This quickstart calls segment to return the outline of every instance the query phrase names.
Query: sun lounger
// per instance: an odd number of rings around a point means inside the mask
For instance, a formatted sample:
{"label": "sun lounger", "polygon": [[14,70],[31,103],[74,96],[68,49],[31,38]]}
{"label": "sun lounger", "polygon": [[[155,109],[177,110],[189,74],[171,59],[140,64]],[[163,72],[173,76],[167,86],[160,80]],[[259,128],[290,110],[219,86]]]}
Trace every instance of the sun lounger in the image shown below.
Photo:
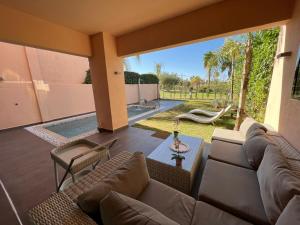
{"label": "sun lounger", "polygon": [[181,114],[175,117],[175,118],[181,120],[179,119],[184,119],[191,120],[198,123],[207,124],[214,124],[219,118],[225,114],[225,109],[222,109],[218,114],[212,117],[200,116],[195,115],[190,113],[187,113]]}
{"label": "sun lounger", "polygon": [[[219,114],[221,112],[219,111],[220,112],[215,112],[207,110],[201,109],[194,109],[190,111],[187,113],[194,114],[198,114],[203,115],[209,117],[213,117]],[[225,109],[225,113],[231,109],[232,105],[228,105]]]}

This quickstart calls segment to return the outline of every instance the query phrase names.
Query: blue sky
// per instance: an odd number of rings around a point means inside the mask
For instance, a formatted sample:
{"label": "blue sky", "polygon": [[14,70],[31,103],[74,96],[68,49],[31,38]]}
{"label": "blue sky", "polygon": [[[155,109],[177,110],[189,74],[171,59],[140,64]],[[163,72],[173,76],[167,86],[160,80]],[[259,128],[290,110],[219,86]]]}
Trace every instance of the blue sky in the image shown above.
{"label": "blue sky", "polygon": [[135,57],[128,57],[127,60],[130,66],[130,70],[136,72],[140,73],[144,73],[155,72],[155,63],[162,63],[162,70],[168,72],[173,72],[183,76],[183,78],[188,78],[194,75],[199,75],[205,79],[207,75],[205,69],[203,65],[203,58],[205,53],[209,51],[214,51],[219,49],[224,43],[224,38],[219,38],[213,40],[186,45],[168,49],[153,52],[140,55],[140,62],[137,61]]}

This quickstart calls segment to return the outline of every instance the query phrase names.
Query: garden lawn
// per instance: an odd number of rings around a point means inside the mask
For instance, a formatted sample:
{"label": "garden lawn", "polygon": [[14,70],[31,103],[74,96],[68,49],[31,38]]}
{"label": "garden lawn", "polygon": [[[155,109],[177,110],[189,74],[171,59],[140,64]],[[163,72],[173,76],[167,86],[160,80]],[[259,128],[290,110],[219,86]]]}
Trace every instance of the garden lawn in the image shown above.
{"label": "garden lawn", "polygon": [[[174,128],[174,119],[177,115],[188,112],[192,109],[198,108],[210,110],[215,111],[211,105],[211,101],[203,100],[189,100],[180,105],[177,106],[169,110],[155,115],[147,119],[139,121],[132,126],[140,128],[151,130],[163,133],[168,132],[173,132]],[[233,129],[234,125],[234,120],[228,112],[214,124],[216,125],[206,124],[201,124],[186,120],[181,120],[179,126],[179,130],[180,134],[190,135],[188,136],[202,137],[207,142],[211,142],[211,137],[215,128],[217,127],[229,129]]]}

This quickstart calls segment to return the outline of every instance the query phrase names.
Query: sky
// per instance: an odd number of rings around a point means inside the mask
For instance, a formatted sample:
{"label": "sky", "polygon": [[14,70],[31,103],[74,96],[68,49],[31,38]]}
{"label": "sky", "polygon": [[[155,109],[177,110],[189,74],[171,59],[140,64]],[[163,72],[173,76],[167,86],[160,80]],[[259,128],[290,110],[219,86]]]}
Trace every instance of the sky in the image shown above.
{"label": "sky", "polygon": [[218,38],[210,41],[200,42],[168,49],[152,52],[140,55],[140,61],[137,60],[136,57],[128,57],[127,60],[131,71],[137,72],[141,74],[150,72],[154,74],[155,68],[155,63],[162,63],[162,71],[168,72],[172,73],[172,72],[176,73],[184,78],[188,78],[195,75],[201,76],[205,80],[207,76],[207,73],[204,67],[203,62],[203,58],[205,53],[209,51],[215,51],[219,49],[224,43],[224,38]]}

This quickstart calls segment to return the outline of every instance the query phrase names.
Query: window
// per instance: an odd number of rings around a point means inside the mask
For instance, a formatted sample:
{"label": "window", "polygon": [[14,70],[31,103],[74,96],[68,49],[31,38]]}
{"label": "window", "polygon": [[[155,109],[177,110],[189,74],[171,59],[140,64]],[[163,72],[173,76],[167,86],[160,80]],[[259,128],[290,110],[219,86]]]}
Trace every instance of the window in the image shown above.
{"label": "window", "polygon": [[296,67],[294,81],[293,86],[292,97],[296,99],[299,99],[300,101],[300,47],[298,53],[298,54]]}

